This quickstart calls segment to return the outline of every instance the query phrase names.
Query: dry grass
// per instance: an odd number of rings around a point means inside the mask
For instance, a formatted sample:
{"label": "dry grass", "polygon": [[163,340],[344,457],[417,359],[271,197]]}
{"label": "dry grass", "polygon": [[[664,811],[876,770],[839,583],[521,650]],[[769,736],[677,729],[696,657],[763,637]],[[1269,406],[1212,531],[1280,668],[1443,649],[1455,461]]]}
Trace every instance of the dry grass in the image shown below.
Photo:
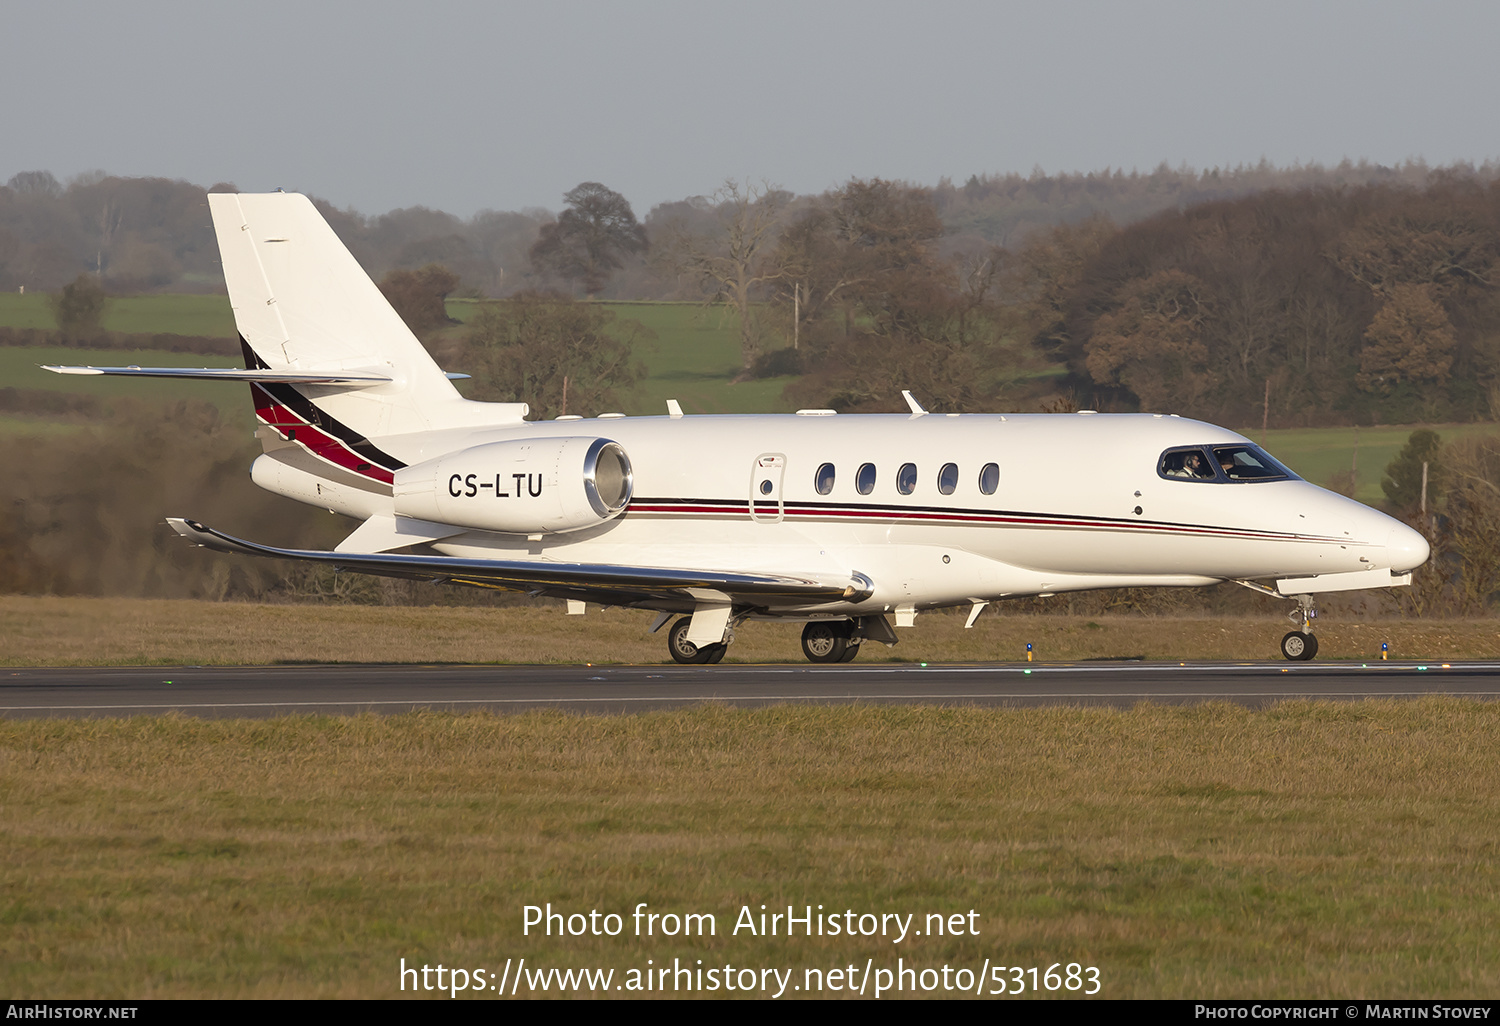
{"label": "dry grass", "polygon": [[[1109,709],[709,708],[621,717],[449,715],[232,721],[176,718],[0,722],[0,990],[30,996],[397,996],[397,960],[491,969],[524,955],[535,965],[643,967],[647,958],[801,968],[861,964],[1046,965],[1073,960],[1101,967],[1105,997],[1492,996],[1500,987],[1495,821],[1500,810],[1500,705],[1431,698],[1417,702],[1291,703],[1260,711],[1214,705]],[[908,940],[728,937],[741,904],[872,911],[981,913],[979,937]],[[720,936],[700,941],[522,937],[522,905],[549,902],[566,910],[715,912]]]}
{"label": "dry grass", "polygon": [[[568,617],[557,608],[390,607],[239,604],[184,601],[0,596],[0,666],[133,664],[198,665],[303,662],[434,663],[665,662],[665,636],[648,634],[652,613],[591,608],[585,617]],[[923,614],[895,648],[867,645],[860,661],[965,662],[1024,660],[1027,641],[1042,662],[1137,657],[1153,660],[1261,660],[1278,658],[1277,642],[1290,625],[1274,611],[1261,618],[985,615],[967,632],[961,614]],[[1382,640],[1389,642],[1393,658],[1464,659],[1500,657],[1500,620],[1328,622],[1319,625],[1320,659],[1377,660]],[[798,626],[751,622],[739,628],[729,662],[802,662]]]}

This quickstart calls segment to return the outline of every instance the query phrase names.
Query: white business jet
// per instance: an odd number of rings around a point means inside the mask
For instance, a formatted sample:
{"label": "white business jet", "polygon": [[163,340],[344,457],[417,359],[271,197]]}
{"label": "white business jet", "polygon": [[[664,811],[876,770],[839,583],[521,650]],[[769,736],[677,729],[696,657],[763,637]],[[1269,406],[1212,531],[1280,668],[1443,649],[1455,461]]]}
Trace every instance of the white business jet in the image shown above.
{"label": "white business jet", "polygon": [[894,645],[897,627],[911,627],[919,611],[967,605],[969,626],[995,600],[1104,588],[1209,585],[1230,580],[1298,604],[1281,650],[1288,659],[1311,659],[1318,646],[1312,628],[1318,594],[1405,585],[1430,551],[1422,535],[1369,507],[1305,482],[1244,437],[1216,426],[1168,415],[940,415],[927,413],[908,392],[909,415],[854,416],[807,409],[793,415],[685,416],[673,400],[666,416],[527,419],[528,405],[464,400],[304,195],[210,194],[209,200],[246,370],[49,367],[60,372],[249,381],[264,449],[250,473],[260,487],[362,522],[334,551],[289,550],[243,541],[187,518],[167,522],[198,545],[226,552],[324,563],[346,571],[527,592],[566,599],[570,613],[583,613],[587,602],[658,611],[653,632],[680,615],[667,634],[670,656],[683,663],[716,663],[747,618],[801,622],[803,652],[814,662],[849,661],[867,639]]}

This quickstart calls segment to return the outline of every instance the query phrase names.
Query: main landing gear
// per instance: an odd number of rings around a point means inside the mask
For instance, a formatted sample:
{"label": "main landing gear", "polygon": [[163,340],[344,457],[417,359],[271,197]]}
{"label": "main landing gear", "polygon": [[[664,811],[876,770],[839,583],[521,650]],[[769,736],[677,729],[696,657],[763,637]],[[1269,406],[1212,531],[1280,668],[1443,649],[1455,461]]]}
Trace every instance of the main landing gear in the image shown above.
{"label": "main landing gear", "polygon": [[1281,640],[1281,652],[1289,661],[1308,661],[1314,658],[1318,650],[1318,640],[1312,632],[1312,624],[1318,615],[1311,595],[1304,594],[1295,596],[1299,604],[1299,609],[1289,614],[1289,618],[1300,623],[1300,628],[1287,633]]}
{"label": "main landing gear", "polygon": [[810,661],[820,663],[836,663],[853,661],[857,657],[862,638],[856,635],[854,622],[847,620],[822,620],[808,622],[803,629],[801,643],[804,654]]}
{"label": "main landing gear", "polygon": [[[816,663],[847,663],[855,659],[864,640],[870,639],[886,645],[895,645],[898,639],[883,615],[875,614],[849,619],[813,620],[804,626],[801,642],[804,654],[809,661]],[[692,616],[681,616],[671,626],[667,634],[669,654],[676,662],[684,664],[714,664],[723,659],[732,636],[733,620],[723,642],[700,646],[688,640]]]}
{"label": "main landing gear", "polygon": [[668,634],[668,646],[670,654],[676,662],[684,664],[713,664],[721,661],[727,650],[727,643],[698,646],[687,640],[687,636],[691,623],[691,616],[685,616],[678,619],[671,627]]}

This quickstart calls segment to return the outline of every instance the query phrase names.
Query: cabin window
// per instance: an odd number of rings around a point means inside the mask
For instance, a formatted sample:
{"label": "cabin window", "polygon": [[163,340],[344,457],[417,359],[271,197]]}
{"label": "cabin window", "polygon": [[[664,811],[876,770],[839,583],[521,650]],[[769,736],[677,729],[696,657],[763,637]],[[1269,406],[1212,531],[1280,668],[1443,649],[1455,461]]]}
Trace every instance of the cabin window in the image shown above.
{"label": "cabin window", "polygon": [[1000,469],[997,463],[991,463],[984,465],[979,474],[979,489],[983,495],[992,495],[997,491],[1000,478]]}
{"label": "cabin window", "polygon": [[875,465],[871,463],[865,463],[859,467],[856,476],[856,491],[862,495],[868,495],[873,491],[876,481],[877,474]]}
{"label": "cabin window", "polygon": [[917,482],[918,474],[915,464],[908,463],[902,465],[897,472],[897,491],[903,495],[910,495],[914,490]]}
{"label": "cabin window", "polygon": [[944,495],[952,495],[956,489],[960,475],[959,467],[953,463],[944,464],[938,473],[937,484],[939,492]]}
{"label": "cabin window", "polygon": [[826,496],[831,493],[834,486],[836,474],[834,465],[830,463],[824,463],[818,467],[815,476],[815,487],[818,494]]}
{"label": "cabin window", "polygon": [[759,488],[761,493],[765,495],[770,495],[774,488],[773,482],[768,479],[766,480],[761,480]]}

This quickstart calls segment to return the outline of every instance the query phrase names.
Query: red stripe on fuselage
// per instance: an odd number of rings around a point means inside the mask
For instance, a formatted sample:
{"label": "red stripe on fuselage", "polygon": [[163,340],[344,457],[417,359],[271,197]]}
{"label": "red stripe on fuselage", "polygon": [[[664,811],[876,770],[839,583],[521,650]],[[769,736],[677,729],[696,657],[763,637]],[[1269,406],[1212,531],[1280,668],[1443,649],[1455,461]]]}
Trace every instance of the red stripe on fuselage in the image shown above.
{"label": "red stripe on fuselage", "polygon": [[252,390],[255,394],[257,417],[264,423],[274,428],[283,437],[300,445],[319,458],[350,472],[387,485],[393,484],[393,472],[372,463],[348,447],[346,443],[307,421],[276,401],[266,391],[252,384]]}
{"label": "red stripe on fuselage", "polygon": [[[1098,518],[1050,516],[1046,514],[991,513],[969,510],[904,509],[899,507],[861,507],[799,506],[787,504],[782,509],[783,517],[801,520],[916,521],[939,523],[1097,530],[1110,530],[1266,540],[1327,542],[1339,539],[1240,528],[1154,522],[1136,522]],[[742,501],[686,500],[674,501],[657,499],[633,502],[626,513],[672,516],[730,515],[749,516],[750,506]],[[774,504],[766,503],[765,513],[773,512]]]}

